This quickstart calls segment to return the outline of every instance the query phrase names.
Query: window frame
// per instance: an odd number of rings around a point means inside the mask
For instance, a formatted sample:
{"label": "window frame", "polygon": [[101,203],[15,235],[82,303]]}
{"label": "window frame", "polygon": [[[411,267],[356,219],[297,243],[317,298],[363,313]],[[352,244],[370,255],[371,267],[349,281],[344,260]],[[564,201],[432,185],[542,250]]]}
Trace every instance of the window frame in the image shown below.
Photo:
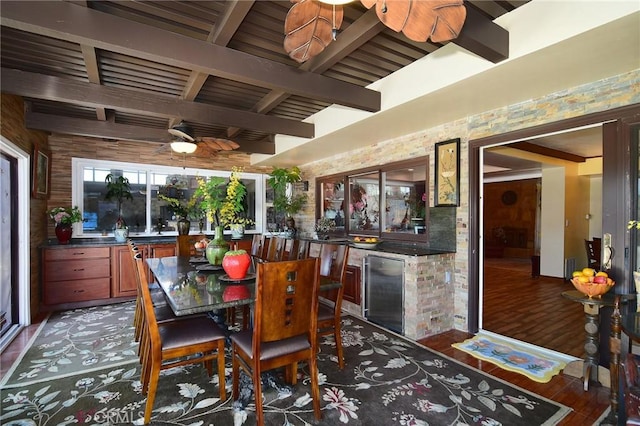
{"label": "window frame", "polygon": [[[346,219],[344,229],[337,230],[330,233],[332,237],[374,236],[385,240],[404,241],[428,243],[429,239],[429,224],[430,176],[430,155],[391,163],[347,171],[340,173],[316,177],[316,190],[315,213],[316,221],[324,214],[324,204],[323,183],[342,180],[344,191],[344,204],[341,215]],[[424,232],[418,234],[406,232],[393,232],[385,231],[385,225],[384,221],[380,223],[379,229],[369,230],[351,229],[349,221],[349,200],[351,200],[351,190],[350,179],[356,177],[376,173],[378,174],[378,184],[380,189],[379,200],[380,207],[386,205],[386,176],[388,172],[411,167],[426,167],[424,185],[426,197],[425,207]]]}
{"label": "window frame", "polygon": [[[146,226],[144,232],[130,232],[130,236],[144,237],[157,236],[158,232],[154,229],[154,225],[151,221],[151,183],[150,173],[165,173],[169,175],[176,175],[199,176],[206,178],[213,176],[219,176],[227,179],[231,176],[231,171],[192,168],[156,165],[143,163],[136,163],[79,158],[71,158],[72,164],[71,178],[72,186],[72,205],[77,205],[84,214],[84,167],[129,171],[134,170],[140,173],[144,172],[146,176],[147,193],[146,198]],[[255,184],[255,229],[247,230],[247,234],[264,233],[264,224],[266,220],[265,205],[265,175],[258,173],[243,172],[241,174],[241,180],[253,180]],[[88,238],[113,237],[113,231],[105,235],[97,233],[84,233],[83,223],[76,223],[73,230],[74,238]],[[207,221],[203,233],[213,233],[212,224]],[[162,236],[178,236],[177,230],[173,231],[162,231]],[[225,229],[225,234],[231,234],[231,230]]]}

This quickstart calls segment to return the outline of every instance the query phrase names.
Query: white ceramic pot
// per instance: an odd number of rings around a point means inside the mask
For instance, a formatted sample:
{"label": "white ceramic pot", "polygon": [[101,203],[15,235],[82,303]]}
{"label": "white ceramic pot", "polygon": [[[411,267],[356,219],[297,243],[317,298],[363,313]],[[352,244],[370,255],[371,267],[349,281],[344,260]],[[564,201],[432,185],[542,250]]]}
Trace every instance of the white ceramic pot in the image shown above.
{"label": "white ceramic pot", "polygon": [[128,228],[121,228],[117,229],[114,229],[114,234],[116,242],[126,242],[126,241],[128,237]]}

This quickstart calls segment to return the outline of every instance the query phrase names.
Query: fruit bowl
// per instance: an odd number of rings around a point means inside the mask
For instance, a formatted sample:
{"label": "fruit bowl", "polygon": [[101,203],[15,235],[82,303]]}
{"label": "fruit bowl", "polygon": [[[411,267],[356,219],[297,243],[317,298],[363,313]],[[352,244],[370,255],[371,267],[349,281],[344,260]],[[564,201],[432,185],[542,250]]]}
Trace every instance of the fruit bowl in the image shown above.
{"label": "fruit bowl", "polygon": [[[576,289],[590,298],[599,298],[606,293],[615,285],[615,281],[609,281],[605,283],[583,282],[575,277],[570,280]],[[593,280],[592,276],[590,279]]]}
{"label": "fruit bowl", "polygon": [[375,248],[380,242],[381,241],[377,239],[374,241],[366,241],[362,239],[358,241],[352,241],[353,246],[357,248],[361,248],[368,249]]}

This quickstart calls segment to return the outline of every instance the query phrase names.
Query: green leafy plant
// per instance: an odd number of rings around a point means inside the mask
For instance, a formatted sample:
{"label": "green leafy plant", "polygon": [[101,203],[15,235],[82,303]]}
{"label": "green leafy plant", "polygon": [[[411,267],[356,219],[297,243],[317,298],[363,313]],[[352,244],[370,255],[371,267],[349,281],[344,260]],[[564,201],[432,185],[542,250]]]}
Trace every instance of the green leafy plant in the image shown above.
{"label": "green leafy plant", "polygon": [[77,206],[72,207],[57,207],[53,208],[47,212],[50,218],[54,223],[56,225],[62,224],[66,224],[70,225],[79,222],[83,222],[82,214]]}
{"label": "green leafy plant", "polygon": [[166,201],[175,215],[183,219],[196,219],[201,217],[202,211],[199,207],[198,199],[196,197],[192,197],[186,201],[171,197],[160,194],[158,196],[159,199]]}
{"label": "green leafy plant", "polygon": [[307,201],[307,194],[294,194],[292,184],[303,181],[300,169],[295,166],[289,169],[287,168],[274,168],[270,174],[267,182],[274,192],[274,200],[273,204],[276,210],[284,212],[288,217],[301,211]]}
{"label": "green leafy plant", "polygon": [[117,203],[118,217],[116,224],[116,228],[119,229],[126,228],[126,224],[122,216],[122,205],[125,200],[133,200],[130,183],[127,177],[121,176],[117,176],[111,173],[105,177],[106,187],[107,191],[104,198],[108,201],[115,199]]}
{"label": "green leafy plant", "polygon": [[640,229],[640,220],[632,220],[628,222],[628,229],[634,229],[632,228],[639,229]]}
{"label": "green leafy plant", "polygon": [[240,177],[242,169],[238,167],[233,167],[226,190],[225,198],[220,209],[220,220],[223,226],[236,225],[242,225],[247,226],[253,224],[253,220],[246,217],[244,206],[244,201],[247,191],[245,185],[241,182]]}

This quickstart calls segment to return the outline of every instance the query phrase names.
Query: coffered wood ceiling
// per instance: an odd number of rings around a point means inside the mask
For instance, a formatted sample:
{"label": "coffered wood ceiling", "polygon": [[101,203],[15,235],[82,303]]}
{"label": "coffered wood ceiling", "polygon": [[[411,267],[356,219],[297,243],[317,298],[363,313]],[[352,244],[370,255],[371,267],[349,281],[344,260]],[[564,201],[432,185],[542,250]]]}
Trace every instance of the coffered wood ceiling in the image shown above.
{"label": "coffered wood ceiling", "polygon": [[[366,86],[436,51],[442,44],[414,42],[384,26],[372,10],[368,10],[357,1],[345,6],[344,21],[337,39],[319,55],[300,65],[288,57],[283,48],[285,16],[292,4],[287,1],[243,1],[0,1],[2,91],[23,96],[27,101],[26,124],[28,128],[57,133],[157,143],[169,141],[168,128],[183,120],[194,128],[195,136],[230,138],[240,143],[240,152],[274,154],[274,134],[314,138],[314,125],[302,120],[335,103],[370,112],[380,111],[380,93]],[[491,21],[525,4],[529,0],[465,1],[467,17],[460,36],[452,42],[493,63],[506,59],[508,50],[508,32]]]}

